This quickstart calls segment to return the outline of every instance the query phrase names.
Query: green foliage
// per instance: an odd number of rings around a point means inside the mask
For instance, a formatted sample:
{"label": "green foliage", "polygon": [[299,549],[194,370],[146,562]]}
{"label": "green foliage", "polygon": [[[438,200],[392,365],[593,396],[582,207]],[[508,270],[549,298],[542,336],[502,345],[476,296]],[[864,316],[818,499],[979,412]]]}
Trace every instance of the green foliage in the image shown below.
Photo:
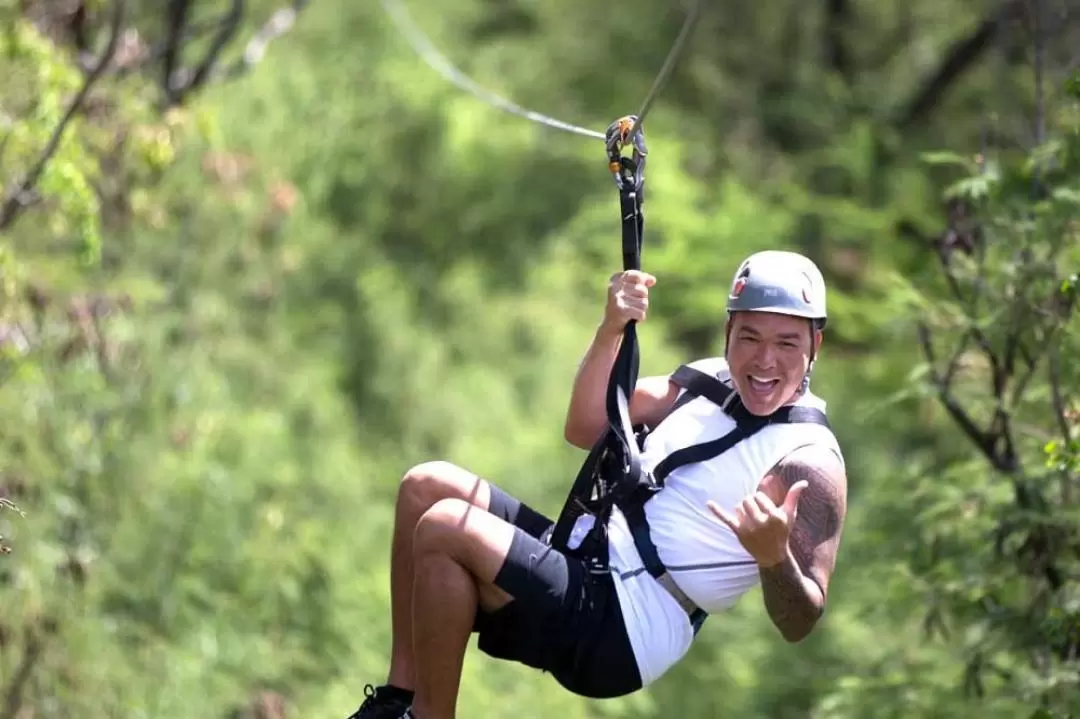
{"label": "green foliage", "polygon": [[[27,206],[0,237],[0,412],[0,532],[11,551],[0,562],[0,716],[263,717],[250,706],[284,701],[286,716],[346,716],[385,675],[390,642],[388,556],[396,481],[412,464],[444,457],[485,475],[540,510],[554,515],[583,456],[561,439],[568,388],[601,311],[607,278],[619,266],[617,201],[600,143],[511,118],[449,87],[398,39],[374,3],[316,2],[247,77],[206,84],[163,111],[159,65],[106,75],[67,127]],[[786,1],[711,9],[686,60],[650,116],[644,267],[659,277],[642,335],[644,374],[667,372],[686,358],[721,352],[723,295],[739,258],[761,247],[794,247],[818,259],[830,281],[830,329],[814,379],[847,454],[851,506],[824,625],[799,646],[782,642],[754,591],[726,615],[712,618],[687,659],[647,691],[613,702],[588,702],[564,693],[549,677],[469,650],[459,705],[461,716],[741,716],[750,718],[1057,717],[1077,712],[1077,491],[1080,334],[1076,326],[1080,125],[1076,102],[1047,103],[1045,142],[1031,152],[985,146],[989,107],[1025,123],[1034,97],[1030,70],[1004,52],[978,59],[927,108],[914,101],[953,40],[978,22],[983,5],[963,0],[869,5],[842,17]],[[492,8],[472,0],[411,0],[410,9],[450,56],[485,85],[543,111],[597,128],[636,108],[682,19],[642,2],[615,13],[597,2]],[[0,111],[4,193],[27,177],[86,75],[63,30],[30,12],[3,27]],[[131,25],[149,45],[166,39],[159,6],[132,2]],[[259,1],[242,26],[256,27],[275,7]],[[209,43],[201,38],[180,64],[195,68]],[[226,2],[199,7],[207,27]],[[1065,31],[1047,56],[1076,46]],[[1080,75],[1063,86],[1079,99]]]}
{"label": "green foliage", "polygon": [[[937,154],[929,160],[958,168],[965,174],[945,192],[951,200],[949,228],[937,245],[947,297],[908,288],[915,300],[911,309],[929,361],[927,388],[939,397],[947,421],[981,458],[937,464],[933,482],[921,482],[908,501],[923,509],[912,517],[924,558],[911,566],[924,587],[928,628],[961,651],[966,665],[964,687],[1012,715],[1036,703],[1056,712],[1076,711],[1080,676],[1076,578],[1080,569],[1075,553],[1080,544],[1080,514],[1075,496],[1076,409],[1068,395],[1078,385],[1075,370],[1065,368],[1061,358],[1072,356],[1080,341],[1074,316],[1076,267],[1080,261],[1080,230],[1075,193],[1080,184],[1080,125],[1072,121],[1059,128],[1052,139],[1029,154],[985,158],[978,164],[950,154]],[[921,452],[929,464],[942,448],[931,445]]]}

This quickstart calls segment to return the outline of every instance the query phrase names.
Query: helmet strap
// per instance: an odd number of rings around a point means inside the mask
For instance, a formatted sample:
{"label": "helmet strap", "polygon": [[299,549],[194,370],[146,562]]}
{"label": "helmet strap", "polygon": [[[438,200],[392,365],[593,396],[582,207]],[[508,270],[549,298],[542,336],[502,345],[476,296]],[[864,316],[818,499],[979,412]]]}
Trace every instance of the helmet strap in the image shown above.
{"label": "helmet strap", "polygon": [[808,366],[800,385],[799,395],[804,395],[809,389],[814,363],[816,359],[816,348],[815,344],[816,334],[816,327],[814,321],[810,320],[810,350]]}
{"label": "helmet strap", "polygon": [[801,395],[806,393],[809,389],[813,367],[813,360],[811,360],[805,373],[800,386],[799,394]]}

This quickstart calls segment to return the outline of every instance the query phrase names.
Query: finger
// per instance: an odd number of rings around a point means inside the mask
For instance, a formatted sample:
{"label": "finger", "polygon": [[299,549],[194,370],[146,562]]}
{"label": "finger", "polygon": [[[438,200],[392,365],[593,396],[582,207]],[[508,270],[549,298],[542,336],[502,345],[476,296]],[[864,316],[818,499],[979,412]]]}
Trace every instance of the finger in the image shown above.
{"label": "finger", "polygon": [[714,502],[710,500],[707,502],[707,506],[710,510],[717,518],[734,531],[738,532],[739,524],[738,519],[730,514]]}
{"label": "finger", "polygon": [[797,512],[798,501],[802,493],[808,486],[808,481],[801,480],[792,485],[787,494],[784,501],[783,506],[784,511],[790,518],[794,518]]}
{"label": "finger", "polygon": [[741,507],[752,525],[757,526],[764,524],[769,516],[759,508],[752,495],[742,500]]}
{"label": "finger", "polygon": [[647,307],[645,303],[623,303],[620,309],[624,317],[628,319],[633,319],[637,321],[643,321],[647,314]]}
{"label": "finger", "polygon": [[628,281],[634,283],[642,283],[650,287],[656,282],[656,278],[651,274],[638,270],[628,270],[622,273],[623,277]]}
{"label": "finger", "polygon": [[765,493],[758,491],[753,494],[752,498],[757,507],[767,516],[775,516],[779,511],[777,507]]}
{"label": "finger", "polygon": [[768,497],[759,492],[752,495],[750,499],[754,506],[760,514],[761,522],[766,523],[780,519],[784,519],[781,510],[776,507]]}

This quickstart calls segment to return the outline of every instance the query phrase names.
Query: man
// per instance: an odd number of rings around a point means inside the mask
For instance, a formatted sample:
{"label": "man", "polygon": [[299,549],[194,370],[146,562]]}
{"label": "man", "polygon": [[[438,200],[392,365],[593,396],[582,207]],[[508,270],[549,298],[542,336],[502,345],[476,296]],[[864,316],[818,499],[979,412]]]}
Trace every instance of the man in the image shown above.
{"label": "man", "polygon": [[[759,582],[768,614],[784,638],[796,643],[812,632],[824,610],[846,510],[846,478],[841,451],[826,425],[770,423],[714,458],[676,468],[644,508],[652,539],[672,581],[663,583],[644,570],[625,516],[616,508],[608,524],[609,572],[590,572],[587,564],[550,548],[551,521],[473,473],[446,462],[421,464],[405,474],[399,490],[391,555],[392,657],[386,685],[366,688],[367,699],[349,719],[454,718],[463,658],[472,631],[479,632],[479,647],[488,654],[548,671],[567,689],[588,697],[611,697],[633,692],[657,679],[686,653],[700,624],[694,617],[723,610]],[[700,360],[690,366],[725,381],[752,416],[766,417],[789,405],[822,409],[825,403],[809,392],[809,377],[819,350],[826,317],[824,280],[812,261],[796,253],[767,251],[747,257],[736,272],[728,298],[725,357]],[[605,395],[609,376],[627,321],[645,321],[654,276],[634,271],[613,275],[604,316],[575,378],[565,426],[567,441],[589,449],[606,429]],[[640,456],[647,471],[678,449],[722,437],[736,425],[728,410],[702,396],[675,405],[683,391],[669,376],[641,378],[630,401],[631,421],[651,427]]]}

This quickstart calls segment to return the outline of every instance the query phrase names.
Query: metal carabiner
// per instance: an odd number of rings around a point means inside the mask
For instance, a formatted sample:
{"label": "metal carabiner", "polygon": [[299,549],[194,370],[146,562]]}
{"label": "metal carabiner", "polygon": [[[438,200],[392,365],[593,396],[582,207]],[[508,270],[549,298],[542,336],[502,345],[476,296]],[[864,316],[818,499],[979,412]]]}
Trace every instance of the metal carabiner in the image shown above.
{"label": "metal carabiner", "polygon": [[[639,193],[644,185],[644,171],[648,152],[646,147],[643,129],[636,127],[638,116],[628,115],[618,119],[609,126],[605,134],[605,141],[610,170],[613,174],[617,187],[621,190],[625,189],[628,183]],[[628,146],[632,147],[633,151],[630,157],[624,156],[623,151]]]}

